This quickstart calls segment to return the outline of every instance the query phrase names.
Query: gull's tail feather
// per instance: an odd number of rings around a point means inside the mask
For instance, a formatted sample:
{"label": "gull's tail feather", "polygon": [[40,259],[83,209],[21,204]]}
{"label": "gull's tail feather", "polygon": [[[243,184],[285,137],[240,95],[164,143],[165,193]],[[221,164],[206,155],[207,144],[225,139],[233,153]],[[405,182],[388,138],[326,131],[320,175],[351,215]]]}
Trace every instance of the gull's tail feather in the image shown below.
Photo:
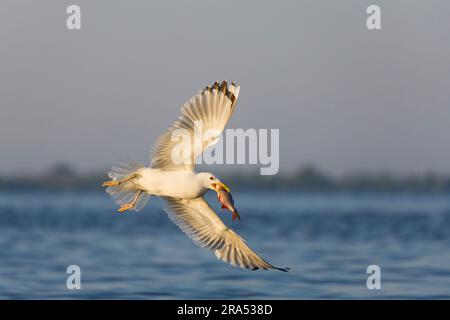
{"label": "gull's tail feather", "polygon": [[123,205],[132,202],[137,195],[138,197],[133,210],[138,211],[144,207],[150,198],[150,194],[146,192],[140,192],[141,190],[138,185],[136,180],[140,175],[140,170],[145,167],[141,164],[134,161],[127,160],[125,161],[121,161],[108,172],[109,178],[114,181],[127,180],[127,181],[114,186],[110,186],[105,189],[107,193],[114,198],[115,202],[119,205]]}

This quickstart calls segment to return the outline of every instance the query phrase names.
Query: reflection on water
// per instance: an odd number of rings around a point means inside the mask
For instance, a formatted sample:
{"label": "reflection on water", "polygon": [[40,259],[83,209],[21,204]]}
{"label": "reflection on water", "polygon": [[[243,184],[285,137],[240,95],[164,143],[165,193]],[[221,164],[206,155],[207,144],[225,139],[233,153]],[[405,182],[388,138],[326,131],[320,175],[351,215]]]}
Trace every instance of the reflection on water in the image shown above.
{"label": "reflection on water", "polygon": [[[218,261],[211,252],[198,248],[171,223],[162,209],[164,203],[153,197],[149,205],[140,213],[115,214],[116,207],[108,196],[102,193],[0,193],[0,298],[36,299],[108,298],[167,299],[249,298],[253,299],[278,298],[450,298],[450,197],[445,195],[307,194],[275,192],[257,192],[242,191],[233,194],[243,222],[233,222],[232,227],[245,238],[250,246],[275,265],[292,267],[290,272],[240,270]],[[66,267],[71,264],[80,265],[82,273],[82,291],[70,291],[66,289]],[[366,286],[366,267],[372,264],[380,265],[382,273],[382,290],[368,290]],[[229,223],[232,217],[224,211],[220,216]],[[217,202],[211,193],[210,200],[218,210]]]}

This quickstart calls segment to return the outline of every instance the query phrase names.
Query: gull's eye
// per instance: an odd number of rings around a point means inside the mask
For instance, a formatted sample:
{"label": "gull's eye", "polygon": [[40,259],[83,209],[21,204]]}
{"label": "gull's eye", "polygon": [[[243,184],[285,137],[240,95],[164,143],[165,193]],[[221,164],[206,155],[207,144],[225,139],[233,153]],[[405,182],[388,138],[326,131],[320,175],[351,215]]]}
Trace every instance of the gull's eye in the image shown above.
{"label": "gull's eye", "polygon": [[214,177],[212,176],[211,175],[210,180],[214,180]]}

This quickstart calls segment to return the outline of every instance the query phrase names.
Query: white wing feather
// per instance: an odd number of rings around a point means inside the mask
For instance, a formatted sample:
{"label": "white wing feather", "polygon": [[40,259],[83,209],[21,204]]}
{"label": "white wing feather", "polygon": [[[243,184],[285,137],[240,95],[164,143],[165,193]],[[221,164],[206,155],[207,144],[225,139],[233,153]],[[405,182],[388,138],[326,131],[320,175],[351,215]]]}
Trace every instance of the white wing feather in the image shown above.
{"label": "white wing feather", "polygon": [[[228,86],[227,82],[223,81],[220,85],[216,82],[212,87],[207,87],[201,92],[189,99],[181,108],[181,115],[164,134],[158,138],[152,149],[152,154],[151,167],[166,170],[193,170],[195,159],[207,148],[215,144],[219,139],[220,134],[224,129],[234,110],[239,93],[240,87],[236,87],[234,82]],[[178,129],[184,130],[190,138],[191,144],[184,147],[178,148],[181,156],[174,161],[172,158],[172,151],[176,145],[180,144],[180,139],[174,139],[174,132]],[[216,135],[212,137],[208,137],[203,135],[194,135],[195,123],[201,123],[201,130],[204,134],[207,130],[213,129]]]}
{"label": "white wing feather", "polygon": [[255,270],[260,268],[265,270],[270,269],[276,269],[287,272],[288,268],[277,268],[264,260],[248,247],[243,239],[231,229],[225,226],[221,220],[215,213],[203,197],[194,199],[187,199],[165,198],[168,205],[166,210],[174,223],[199,246],[209,249],[214,251],[217,258],[231,264],[231,265]]}

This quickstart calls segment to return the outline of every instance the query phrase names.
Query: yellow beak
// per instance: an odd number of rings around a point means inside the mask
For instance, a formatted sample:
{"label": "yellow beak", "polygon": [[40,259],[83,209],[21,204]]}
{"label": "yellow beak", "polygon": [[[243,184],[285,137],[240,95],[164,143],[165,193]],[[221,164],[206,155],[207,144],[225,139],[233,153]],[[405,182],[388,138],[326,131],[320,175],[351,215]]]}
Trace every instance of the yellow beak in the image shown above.
{"label": "yellow beak", "polygon": [[215,187],[214,187],[217,193],[221,188],[222,188],[226,190],[226,191],[230,193],[231,191],[229,187],[224,183],[222,182],[217,182],[219,183],[215,183]]}

